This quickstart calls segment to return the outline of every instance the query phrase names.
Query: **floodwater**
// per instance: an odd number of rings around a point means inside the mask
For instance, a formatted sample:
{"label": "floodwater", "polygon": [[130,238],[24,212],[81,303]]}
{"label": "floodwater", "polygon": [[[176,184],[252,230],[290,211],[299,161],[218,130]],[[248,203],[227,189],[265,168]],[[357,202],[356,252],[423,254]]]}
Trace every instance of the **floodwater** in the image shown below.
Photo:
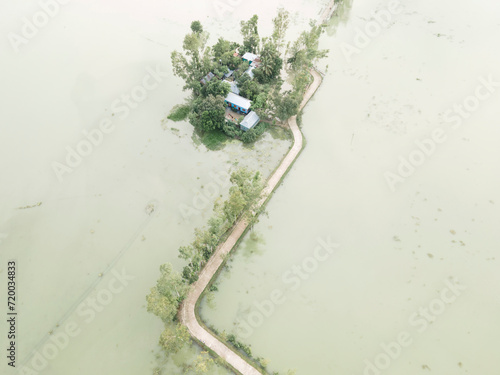
{"label": "floodwater", "polygon": [[[307,20],[316,16],[327,1],[261,1],[231,6],[222,19],[211,1],[159,2],[108,1],[104,2],[76,0],[54,7],[42,14],[38,2],[0,4],[0,44],[1,112],[2,135],[0,142],[2,181],[0,185],[0,277],[7,279],[7,260],[17,261],[17,366],[25,366],[22,374],[118,374],[123,375],[150,374],[159,364],[157,342],[163,326],[158,318],[146,312],[145,297],[159,275],[159,265],[170,261],[180,271],[184,262],[177,258],[177,248],[192,241],[193,229],[203,225],[210,216],[214,198],[227,193],[227,174],[238,166],[247,166],[269,175],[292,144],[288,139],[268,133],[251,148],[232,141],[223,150],[212,152],[193,141],[191,124],[163,121],[172,107],[183,102],[182,81],[171,74],[170,53],[179,48],[192,20],[199,19],[211,34],[211,43],[219,37],[236,38],[239,22],[253,11],[262,14],[262,35],[271,29],[270,21],[278,7],[286,4],[293,14],[292,34],[307,28]],[[164,366],[164,373],[177,374],[197,356],[198,348],[190,348],[176,356]],[[0,373],[14,373],[2,358]],[[2,303],[6,302],[6,287],[0,293]],[[39,26],[25,26],[25,17]],[[6,333],[7,325],[3,318],[2,331]],[[220,368],[213,373],[223,374],[228,372]],[[17,34],[14,44],[9,33]]]}
{"label": "floodwater", "polygon": [[[382,23],[372,13],[387,15],[389,1],[354,1],[330,26],[321,44],[331,50],[327,63],[328,71],[323,84],[306,108],[303,119],[306,148],[267,206],[269,217],[262,217],[252,234],[244,240],[218,283],[218,291],[202,306],[202,317],[220,331],[236,333],[241,341],[251,345],[254,356],[270,360],[269,369],[283,373],[288,369],[296,369],[298,374],[357,374],[362,375],[395,374],[497,374],[500,367],[498,352],[500,302],[499,291],[500,196],[498,102],[500,95],[500,3],[490,0],[406,1]],[[369,30],[364,42],[359,30]],[[338,246],[320,245],[329,239]]]}

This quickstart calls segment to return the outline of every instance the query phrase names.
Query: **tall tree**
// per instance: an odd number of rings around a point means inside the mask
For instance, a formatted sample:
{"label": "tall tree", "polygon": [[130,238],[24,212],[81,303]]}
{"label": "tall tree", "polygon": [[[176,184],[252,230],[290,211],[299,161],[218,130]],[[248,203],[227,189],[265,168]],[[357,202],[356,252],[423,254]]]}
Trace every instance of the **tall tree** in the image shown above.
{"label": "tall tree", "polygon": [[169,262],[159,267],[161,275],[157,282],[156,286],[151,289],[150,294],[146,296],[147,304],[147,311],[152,313],[160,317],[166,323],[173,320],[175,318],[180,302],[185,298],[187,291],[187,286],[178,272],[174,271],[172,266]]}
{"label": "tall tree", "polygon": [[272,40],[276,46],[278,51],[281,52],[284,45],[285,38],[288,27],[290,22],[289,17],[289,12],[283,8],[279,8],[277,16],[273,19],[273,23],[274,27],[273,29]]}
{"label": "tall tree", "polygon": [[281,58],[276,45],[272,40],[263,39],[263,44],[261,54],[261,66],[256,70],[260,72],[256,75],[260,83],[268,83],[280,76],[280,73],[283,66],[283,61]]}
{"label": "tall tree", "polygon": [[167,355],[176,353],[180,351],[186,344],[190,342],[190,335],[186,326],[179,324],[167,323],[164,330],[160,336],[159,343]]}
{"label": "tall tree", "polygon": [[275,93],[273,99],[275,107],[275,114],[281,121],[285,121],[292,116],[297,115],[299,106],[301,102],[302,98],[300,94],[296,91],[287,91],[284,93]]}
{"label": "tall tree", "polygon": [[195,361],[194,366],[194,370],[196,374],[203,374],[207,373],[212,370],[213,367],[215,363],[214,359],[210,356],[208,352],[204,351],[199,354]]}
{"label": "tall tree", "polygon": [[247,21],[241,21],[240,26],[241,24],[241,33],[243,37],[243,50],[239,52],[249,52],[256,53],[258,52],[258,48],[260,41],[258,30],[258,16],[254,15]]}
{"label": "tall tree", "polygon": [[210,95],[213,96],[219,96],[226,97],[230,90],[231,85],[227,82],[224,82],[217,79],[212,79],[211,81],[206,84],[202,87],[201,92],[202,96],[206,97]]}
{"label": "tall tree", "polygon": [[191,24],[190,29],[191,27],[192,32],[197,33],[199,34],[203,32],[203,27],[200,21],[193,21]]}
{"label": "tall tree", "polygon": [[318,25],[312,20],[310,24],[311,30],[302,32],[296,42],[291,46],[290,57],[287,62],[291,65],[292,70],[297,71],[303,70],[312,67],[317,60],[326,57],[329,51],[319,49],[319,39],[324,30],[325,25]]}
{"label": "tall tree", "polygon": [[189,118],[191,123],[197,128],[203,131],[209,131],[219,129],[221,129],[225,121],[225,111],[224,96],[217,96],[209,95],[206,97],[200,97],[195,100],[193,106],[193,112],[191,113]]}
{"label": "tall tree", "polygon": [[210,71],[213,63],[211,49],[206,46],[209,34],[203,31],[200,23],[201,30],[196,27],[193,28],[199,31],[193,31],[185,36],[183,44],[183,53],[176,51],[172,52],[171,57],[174,74],[184,79],[185,83],[184,90],[189,89],[193,90],[194,95],[197,96],[201,88],[200,80]]}
{"label": "tall tree", "polygon": [[262,175],[258,172],[254,173],[246,168],[241,168],[232,173],[230,180],[233,185],[230,189],[229,199],[224,203],[223,210],[226,218],[232,225],[241,214],[244,214],[247,219],[252,219],[254,215],[254,211],[264,185],[262,179]]}

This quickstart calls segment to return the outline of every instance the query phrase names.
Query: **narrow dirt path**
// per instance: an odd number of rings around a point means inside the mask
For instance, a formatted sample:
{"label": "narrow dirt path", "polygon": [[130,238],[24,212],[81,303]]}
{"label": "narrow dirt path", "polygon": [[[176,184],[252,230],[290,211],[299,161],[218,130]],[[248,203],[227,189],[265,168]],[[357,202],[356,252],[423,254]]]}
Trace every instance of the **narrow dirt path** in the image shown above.
{"label": "narrow dirt path", "polygon": [[[179,313],[179,317],[181,321],[188,329],[191,335],[216,353],[240,373],[244,375],[256,375],[261,373],[243,359],[201,326],[196,317],[195,312],[196,304],[201,295],[214,275],[221,266],[224,258],[232,249],[249,224],[243,220],[239,220],[236,224],[226,241],[220,245],[202,270],[197,281],[192,285],[187,297],[183,302]],[[260,207],[274,190],[282,178],[300,153],[303,143],[303,137],[296,121],[296,116],[289,119],[289,125],[294,137],[294,143],[292,147],[277,169],[269,179],[263,191],[263,195],[258,205]],[[311,70],[314,80],[306,92],[300,107],[301,110],[313,95],[320,85],[322,80],[321,76],[315,70]]]}

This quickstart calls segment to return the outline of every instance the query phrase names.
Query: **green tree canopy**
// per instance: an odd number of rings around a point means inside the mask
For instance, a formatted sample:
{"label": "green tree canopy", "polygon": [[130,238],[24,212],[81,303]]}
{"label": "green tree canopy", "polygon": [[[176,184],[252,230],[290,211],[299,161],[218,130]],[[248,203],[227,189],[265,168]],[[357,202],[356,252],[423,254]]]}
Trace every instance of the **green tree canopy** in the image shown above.
{"label": "green tree canopy", "polygon": [[214,96],[221,96],[225,98],[230,91],[230,84],[226,82],[221,81],[217,79],[212,79],[212,80],[203,86],[201,90],[201,93],[203,97]]}
{"label": "green tree canopy", "polygon": [[298,94],[296,91],[288,91],[283,94],[279,93],[273,97],[275,108],[275,111],[277,116],[281,121],[285,121],[298,113],[298,109],[302,99],[299,92]]}
{"label": "green tree canopy", "polygon": [[326,57],[329,51],[319,49],[319,39],[324,30],[325,25],[318,25],[313,21],[310,22],[311,30],[302,32],[296,42],[291,46],[290,57],[287,61],[293,70],[297,71],[301,70],[305,70],[313,66],[314,63],[319,59]]}
{"label": "green tree canopy", "polygon": [[203,131],[209,131],[219,129],[221,129],[225,121],[225,111],[224,96],[217,96],[209,95],[206,97],[200,97],[195,100],[193,106],[193,111],[190,115],[190,122],[197,128]]}
{"label": "green tree canopy", "polygon": [[263,39],[263,44],[261,54],[261,66],[253,71],[256,76],[256,79],[261,83],[268,83],[280,76],[280,73],[283,66],[283,60],[282,60],[275,44],[271,40]]}
{"label": "green tree canopy", "polygon": [[257,53],[260,41],[258,30],[258,15],[254,15],[247,21],[241,21],[240,26],[241,24],[241,33],[243,37],[243,46],[241,51],[240,49],[240,53],[248,52]]}
{"label": "green tree canopy", "polygon": [[273,29],[272,40],[276,47],[279,53],[284,46],[286,33],[290,22],[289,17],[289,12],[283,8],[279,8],[277,16],[273,19],[273,23],[274,27]]}
{"label": "green tree canopy", "polygon": [[151,312],[159,317],[166,323],[171,321],[175,318],[180,302],[185,298],[187,291],[187,286],[179,273],[175,271],[170,263],[166,263],[160,267],[160,271],[161,275],[157,282],[156,286],[152,288],[146,298],[147,302],[147,311]]}
{"label": "green tree canopy", "polygon": [[200,21],[193,21],[191,24],[190,29],[191,27],[192,32],[200,34],[201,33],[203,33],[203,27]]}
{"label": "green tree canopy", "polygon": [[176,353],[180,351],[186,344],[190,342],[190,335],[188,330],[186,326],[179,324],[167,323],[164,330],[160,336],[159,343],[167,355]]}
{"label": "green tree canopy", "polygon": [[213,65],[211,49],[206,46],[209,34],[205,32],[193,32],[185,36],[183,44],[183,53],[176,51],[172,52],[171,57],[174,74],[185,80],[184,90],[191,89],[195,95],[198,95],[201,88],[200,80],[207,74],[209,73]]}

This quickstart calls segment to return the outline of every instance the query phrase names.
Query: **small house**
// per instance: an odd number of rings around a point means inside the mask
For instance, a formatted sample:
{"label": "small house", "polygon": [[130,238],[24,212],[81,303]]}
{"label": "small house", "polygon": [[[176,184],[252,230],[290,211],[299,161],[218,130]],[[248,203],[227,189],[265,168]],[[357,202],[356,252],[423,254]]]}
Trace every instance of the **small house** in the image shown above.
{"label": "small house", "polygon": [[232,76],[234,72],[234,71],[229,69],[228,72],[229,73],[224,74],[223,77],[224,80]]}
{"label": "small house", "polygon": [[200,82],[201,82],[203,86],[204,85],[209,82],[216,76],[211,72],[207,74]]}
{"label": "small house", "polygon": [[252,111],[247,115],[246,115],[240,125],[241,130],[246,131],[250,130],[251,129],[257,125],[260,121],[260,119],[258,115],[253,111]]}
{"label": "small house", "polygon": [[250,110],[251,102],[250,100],[240,96],[232,92],[230,92],[225,99],[225,104],[236,111],[246,114],[248,114]]}
{"label": "small house", "polygon": [[255,68],[256,67],[252,67],[252,66],[248,68],[245,72],[247,74],[248,74],[251,79],[254,79],[254,75],[253,71]]}
{"label": "small house", "polygon": [[223,82],[230,84],[230,91],[235,94],[238,95],[240,94],[240,91],[238,87],[237,86],[236,82],[232,81],[224,80]]}
{"label": "small house", "polygon": [[246,52],[242,57],[243,60],[248,62],[251,63],[259,59],[259,56],[250,52]]}

